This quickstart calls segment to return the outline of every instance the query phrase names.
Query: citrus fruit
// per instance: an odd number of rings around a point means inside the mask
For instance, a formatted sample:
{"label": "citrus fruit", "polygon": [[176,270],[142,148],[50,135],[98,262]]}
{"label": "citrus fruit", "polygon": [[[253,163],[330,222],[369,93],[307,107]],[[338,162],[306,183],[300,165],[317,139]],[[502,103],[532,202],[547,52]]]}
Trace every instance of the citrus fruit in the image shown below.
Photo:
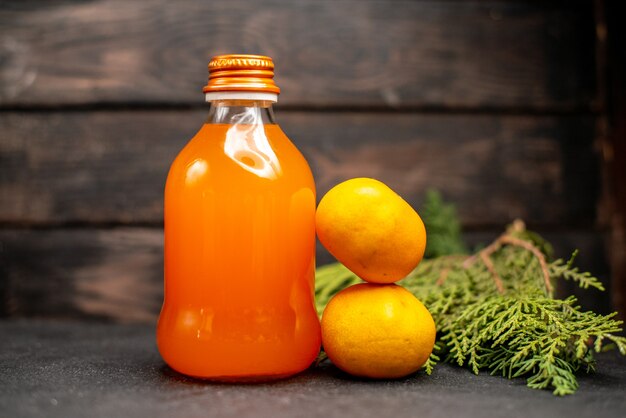
{"label": "citrus fruit", "polygon": [[364,280],[373,283],[392,283],[403,278],[411,272],[422,259],[426,244],[426,231],[420,216],[407,202],[382,182],[369,178],[355,178],[336,185],[321,199],[316,212],[316,228],[318,237],[321,242],[335,258]]}
{"label": "citrus fruit", "polygon": [[426,362],[432,351],[435,341],[436,332],[434,320],[425,306],[413,295],[403,287],[393,284],[382,285],[366,283],[361,283],[349,287],[336,294],[329,302],[323,313],[322,320],[322,336],[324,349],[331,361],[339,368],[348,373],[356,376],[381,379],[403,377],[415,372]]}

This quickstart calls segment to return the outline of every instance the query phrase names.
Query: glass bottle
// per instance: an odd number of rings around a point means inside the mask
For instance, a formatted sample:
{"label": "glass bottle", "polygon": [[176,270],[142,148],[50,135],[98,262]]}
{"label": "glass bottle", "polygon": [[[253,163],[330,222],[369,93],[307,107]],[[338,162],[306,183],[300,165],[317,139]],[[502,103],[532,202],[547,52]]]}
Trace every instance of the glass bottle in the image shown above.
{"label": "glass bottle", "polygon": [[215,56],[209,63],[209,84],[203,89],[210,106],[208,120],[172,163],[165,188],[165,297],[157,328],[157,342],[160,353],[169,366],[181,373],[200,378],[229,381],[264,380],[288,376],[306,369],[318,355],[321,340],[319,322],[314,305],[315,237],[314,217],[316,200],[314,180],[306,160],[275,122],[272,107],[280,90],[273,82],[273,61],[268,57],[249,55]]}

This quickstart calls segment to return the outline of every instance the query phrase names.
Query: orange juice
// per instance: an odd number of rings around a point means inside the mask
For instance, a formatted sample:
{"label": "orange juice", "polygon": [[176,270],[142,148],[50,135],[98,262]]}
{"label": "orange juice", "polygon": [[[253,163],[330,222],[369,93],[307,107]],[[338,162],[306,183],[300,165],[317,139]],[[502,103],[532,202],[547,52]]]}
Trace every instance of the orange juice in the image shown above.
{"label": "orange juice", "polygon": [[228,91],[212,96],[209,120],[180,153],[171,166],[165,189],[165,298],[157,329],[157,343],[163,359],[175,370],[194,377],[221,380],[264,380],[291,375],[307,368],[318,354],[320,346],[319,321],[314,307],[315,195],[314,181],[306,160],[273,120],[270,96],[252,94],[248,98],[240,91],[230,99]]}

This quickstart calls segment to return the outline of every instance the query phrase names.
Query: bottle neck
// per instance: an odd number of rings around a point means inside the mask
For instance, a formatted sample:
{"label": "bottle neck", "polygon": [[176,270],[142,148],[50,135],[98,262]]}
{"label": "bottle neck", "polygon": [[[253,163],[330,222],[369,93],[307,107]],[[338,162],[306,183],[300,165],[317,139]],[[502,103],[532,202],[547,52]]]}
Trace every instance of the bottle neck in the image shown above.
{"label": "bottle neck", "polygon": [[276,124],[272,106],[273,102],[266,100],[227,99],[226,99],[210,100],[210,105],[209,114],[207,120],[207,124],[225,124],[236,125],[240,124],[253,125],[257,125]]}

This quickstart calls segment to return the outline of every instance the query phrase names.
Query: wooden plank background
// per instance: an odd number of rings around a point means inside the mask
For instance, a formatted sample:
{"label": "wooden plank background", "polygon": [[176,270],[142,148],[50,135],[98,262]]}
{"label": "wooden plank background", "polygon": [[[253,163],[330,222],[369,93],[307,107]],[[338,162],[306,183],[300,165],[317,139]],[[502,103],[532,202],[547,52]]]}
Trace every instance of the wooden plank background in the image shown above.
{"label": "wooden plank background", "polygon": [[[465,222],[471,226],[503,224],[517,216],[536,224],[583,223],[593,219],[597,195],[597,163],[580,155],[593,155],[593,117],[512,116],[396,113],[278,112],[277,118],[285,131],[307,158],[313,170],[320,196],[338,182],[357,176],[380,178],[417,206],[428,188],[442,189],[451,200],[464,203],[459,208]],[[32,225],[88,222],[101,223],[140,223],[161,224],[163,188],[170,163],[202,123],[207,110],[174,111],[4,112],[0,116],[5,136],[2,158],[4,178],[0,182],[0,222]],[[526,192],[533,192],[530,202]]]}
{"label": "wooden plank background", "polygon": [[[436,188],[456,204],[471,242],[485,241],[517,216],[554,240],[560,256],[579,246],[584,252],[581,262],[608,283],[610,269],[604,256],[608,226],[598,138],[604,133],[599,127],[606,110],[602,74],[598,67],[601,41],[596,37],[597,2],[590,1],[317,1],[311,0],[254,2],[247,0],[217,2],[113,0],[3,1],[0,6],[0,314],[6,316],[74,317],[126,321],[154,321],[162,294],[162,191],[169,163],[203,122],[206,112],[201,89],[207,77],[206,64],[211,55],[236,52],[268,54],[276,60],[277,82],[283,90],[276,113],[279,123],[310,161],[320,196],[337,182],[356,176],[371,176],[383,180],[418,207],[427,188]],[[592,295],[583,302],[604,311],[609,310],[607,295]],[[320,248],[320,263],[332,261]]]}
{"label": "wooden plank background", "polygon": [[[56,317],[65,319],[86,318],[132,322],[153,321],[160,309],[162,299],[163,229],[144,227],[117,227],[113,228],[60,228],[29,230],[11,228],[0,230],[0,241],[4,247],[0,255],[0,274],[4,275],[0,293],[5,301],[2,314],[6,316]],[[545,237],[563,251],[572,251],[578,247],[582,253],[577,262],[583,268],[593,268],[595,273],[607,278],[607,270],[602,247],[605,237],[601,234],[591,234],[588,230],[546,231]],[[610,311],[608,295],[597,292],[581,291],[566,281],[559,289],[562,294],[576,294],[582,298],[586,307],[605,313]],[[496,238],[500,230],[481,230],[467,233],[466,238],[470,244],[485,243]],[[318,245],[319,262],[324,264],[332,261],[332,257]]]}
{"label": "wooden plank background", "polygon": [[473,1],[363,1],[271,0],[258,4],[251,0],[199,2],[191,0],[141,2],[137,0],[53,1],[4,1],[0,18],[3,23],[6,85],[0,91],[4,106],[111,103],[116,104],[143,103],[167,104],[198,103],[202,98],[199,91],[207,77],[206,68],[208,56],[236,51],[244,53],[262,52],[276,59],[278,84],[284,89],[280,104],[296,106],[408,106],[441,108],[508,107],[561,110],[588,109],[595,97],[593,53],[594,38],[591,2]]}

